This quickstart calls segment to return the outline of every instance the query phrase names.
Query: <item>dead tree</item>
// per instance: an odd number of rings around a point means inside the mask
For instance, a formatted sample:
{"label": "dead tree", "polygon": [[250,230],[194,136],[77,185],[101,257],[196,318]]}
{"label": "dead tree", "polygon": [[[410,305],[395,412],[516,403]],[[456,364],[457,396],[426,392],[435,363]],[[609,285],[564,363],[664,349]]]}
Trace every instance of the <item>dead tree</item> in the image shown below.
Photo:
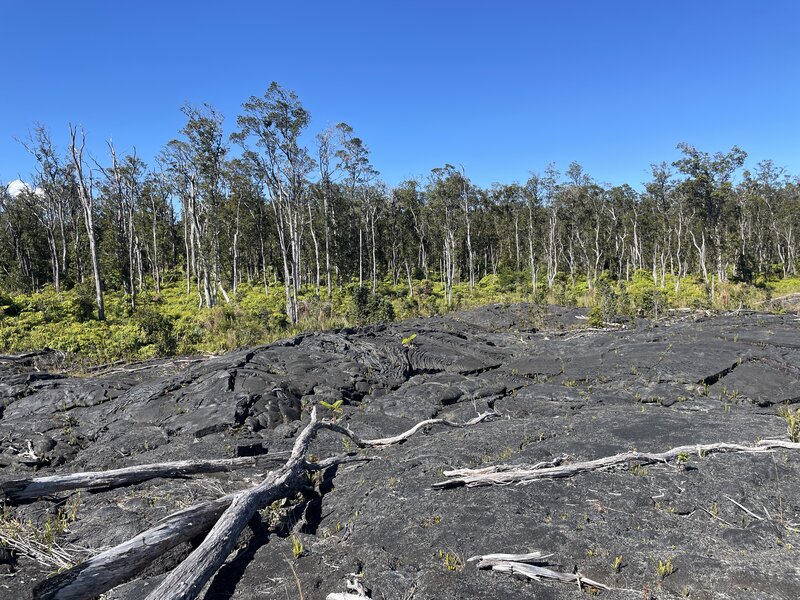
{"label": "dead tree", "polygon": [[304,475],[310,471],[319,471],[336,465],[370,459],[353,453],[340,454],[318,462],[311,462],[309,458],[310,445],[320,430],[325,429],[344,435],[360,448],[381,448],[403,442],[426,426],[439,425],[460,428],[475,425],[497,414],[489,411],[463,423],[440,419],[429,419],[396,436],[365,440],[343,426],[331,421],[317,419],[316,408],[312,410],[310,421],[297,437],[288,459],[283,465],[268,473],[259,485],[178,511],[146,531],[125,542],[107,550],[68,570],[44,580],[33,590],[35,600],[88,600],[134,577],[155,559],[180,544],[208,532],[202,543],[177,567],[173,569],[147,599],[193,600],[220,567],[233,549],[242,531],[258,510],[281,498],[291,498],[308,486]]}

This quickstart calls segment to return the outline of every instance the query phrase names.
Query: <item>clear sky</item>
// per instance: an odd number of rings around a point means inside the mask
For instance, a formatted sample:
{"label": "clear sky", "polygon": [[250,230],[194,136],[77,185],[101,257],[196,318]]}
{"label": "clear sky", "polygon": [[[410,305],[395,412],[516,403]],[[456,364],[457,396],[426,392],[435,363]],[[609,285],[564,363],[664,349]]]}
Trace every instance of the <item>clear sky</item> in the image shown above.
{"label": "clear sky", "polygon": [[26,179],[34,164],[14,137],[24,137],[34,122],[46,124],[63,150],[69,122],[86,126],[89,150],[101,161],[106,158],[104,141],[112,137],[119,151],[135,149],[147,163],[183,126],[182,103],[211,103],[226,116],[226,128],[232,132],[240,105],[251,95],[261,95],[273,79],[296,92],[312,116],[311,133],[341,121],[349,123],[372,151],[372,162],[390,185],[448,162],[463,166],[475,183],[522,181],[552,161],[562,169],[575,159],[599,182],[640,184],[647,179],[648,164],[677,158],[676,143],[684,140],[706,151],[728,150],[734,143],[749,152],[748,165],[768,157],[800,175],[800,1],[577,0],[311,1],[0,0],[0,180]]}

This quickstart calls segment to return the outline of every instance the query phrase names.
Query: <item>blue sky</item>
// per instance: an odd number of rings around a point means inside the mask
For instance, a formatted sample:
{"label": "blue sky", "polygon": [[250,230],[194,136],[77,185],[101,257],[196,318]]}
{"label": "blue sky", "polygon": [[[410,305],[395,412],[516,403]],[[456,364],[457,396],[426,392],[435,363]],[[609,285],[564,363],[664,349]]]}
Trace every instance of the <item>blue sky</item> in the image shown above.
{"label": "blue sky", "polygon": [[726,150],[736,143],[750,154],[749,166],[768,157],[800,174],[800,3],[792,1],[535,1],[273,2],[0,0],[0,180],[25,179],[34,164],[14,137],[24,137],[34,122],[46,124],[63,150],[69,122],[85,125],[89,150],[102,162],[108,137],[124,152],[134,149],[148,163],[183,124],[181,104],[209,102],[226,116],[226,128],[232,132],[240,105],[251,95],[261,95],[273,79],[296,92],[312,116],[311,133],[342,120],[350,124],[371,149],[373,163],[390,185],[448,162],[463,166],[475,183],[524,181],[530,171],[541,171],[551,160],[563,169],[575,159],[599,182],[640,184],[647,179],[648,164],[677,158],[676,143],[684,140],[706,151]]}

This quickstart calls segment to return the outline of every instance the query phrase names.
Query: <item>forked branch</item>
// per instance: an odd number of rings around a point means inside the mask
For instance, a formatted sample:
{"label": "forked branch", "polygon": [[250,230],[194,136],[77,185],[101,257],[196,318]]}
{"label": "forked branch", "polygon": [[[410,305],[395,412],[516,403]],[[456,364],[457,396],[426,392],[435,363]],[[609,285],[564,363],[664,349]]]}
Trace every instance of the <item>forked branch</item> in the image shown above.
{"label": "forked branch", "polygon": [[651,453],[631,451],[592,460],[566,464],[540,463],[532,466],[522,465],[500,465],[474,469],[462,469],[445,471],[444,475],[451,478],[434,484],[432,487],[440,489],[464,486],[471,487],[494,485],[525,484],[539,480],[571,477],[585,472],[626,467],[632,463],[641,465],[666,462],[694,455],[702,457],[714,453],[768,453],[780,448],[800,451],[800,443],[778,440],[763,440],[752,446],[724,443],[679,446],[660,453]]}
{"label": "forked branch", "polygon": [[309,448],[320,429],[327,429],[347,436],[358,446],[364,448],[381,448],[402,442],[429,425],[443,425],[451,427],[466,427],[484,421],[496,413],[485,413],[465,423],[454,422],[443,419],[432,419],[419,423],[404,433],[386,438],[363,440],[347,428],[335,423],[318,419],[314,408],[310,421],[298,436],[286,463],[268,473],[260,485],[179,511],[139,535],[39,584],[34,591],[35,600],[88,600],[134,577],[148,565],[171,548],[208,532],[202,543],[177,567],[173,570],[149,596],[147,600],[193,600],[227,558],[244,528],[258,510],[279,499],[292,497],[306,487],[305,472],[370,458],[351,454],[338,455],[316,462],[309,461]]}

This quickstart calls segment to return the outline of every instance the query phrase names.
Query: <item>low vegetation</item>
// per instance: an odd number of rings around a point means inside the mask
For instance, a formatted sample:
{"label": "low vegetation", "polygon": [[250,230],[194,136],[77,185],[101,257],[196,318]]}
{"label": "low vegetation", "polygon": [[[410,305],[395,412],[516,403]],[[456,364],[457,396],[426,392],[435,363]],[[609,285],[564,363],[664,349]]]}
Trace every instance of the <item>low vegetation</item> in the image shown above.
{"label": "low vegetation", "polygon": [[[454,286],[452,304],[446,301],[444,284],[427,280],[413,280],[414,295],[410,296],[407,284],[380,283],[375,293],[354,283],[332,291],[330,302],[316,296],[312,287],[300,295],[300,321],[292,326],[286,318],[282,286],[272,286],[266,295],[262,285],[241,284],[229,304],[198,308],[195,293],[187,295],[184,283],[178,280],[162,285],[160,293],[141,294],[134,309],[123,292],[106,292],[106,321],[95,320],[92,311],[92,289],[80,286],[58,293],[48,285],[41,293],[0,295],[0,352],[17,352],[49,348],[64,352],[66,367],[74,369],[121,360],[140,360],[159,356],[217,353],[245,346],[271,342],[307,330],[363,325],[418,316],[427,316],[484,304],[530,301],[590,307],[589,326],[602,326],[618,316],[656,316],[671,308],[697,308],[714,309],[761,308],[777,289],[784,293],[800,289],[800,279],[763,281],[758,286],[732,283],[717,287],[713,299],[709,288],[692,277],[682,278],[678,293],[671,281],[662,289],[642,270],[629,281],[605,281],[591,292],[579,279],[574,287],[561,280],[549,291],[542,285],[532,295],[524,272],[484,276],[471,291],[466,283]],[[413,345],[413,335],[401,342],[405,346]]]}
{"label": "low vegetation", "polygon": [[13,508],[4,504],[0,508],[0,548],[9,548],[12,552],[25,555],[46,566],[56,569],[64,569],[73,566],[80,558],[76,553],[76,548],[64,543],[62,538],[69,530],[70,525],[77,521],[81,498],[79,492],[68,500],[65,504],[45,513],[42,518],[35,520],[23,517]]}
{"label": "low vegetation", "polygon": [[[409,296],[407,286],[381,285],[375,294],[355,284],[333,291],[331,301],[320,300],[311,290],[301,296],[301,320],[291,327],[285,317],[282,289],[274,287],[266,294],[261,286],[240,285],[230,304],[198,309],[195,295],[187,295],[181,283],[163,286],[160,293],[140,297],[137,308],[131,309],[124,293],[106,293],[106,321],[98,321],[91,317],[91,298],[82,286],[59,293],[48,287],[36,294],[5,295],[0,300],[0,348],[8,352],[52,348],[89,363],[104,363],[122,359],[143,359],[157,356],[220,352],[238,347],[273,341],[305,330],[360,325],[415,316],[426,316],[492,302],[513,302],[530,300],[532,296],[519,277],[488,275],[472,291],[465,285],[456,285],[453,305],[445,302],[443,285],[425,280],[415,281],[416,296]],[[691,278],[682,281],[679,294],[672,285],[661,291],[642,272],[628,282],[608,282],[593,293],[579,283],[575,287],[559,286],[548,292],[540,288],[534,298],[540,302],[555,301],[574,306],[591,306],[589,325],[601,326],[615,315],[655,316],[653,297],[660,294],[661,312],[670,308],[720,308],[760,307],[770,296],[775,287],[800,290],[800,280],[765,282],[759,286],[727,285],[712,300],[706,287]]]}
{"label": "low vegetation", "polygon": [[663,580],[668,576],[675,572],[675,567],[670,557],[665,560],[658,560],[655,565],[655,569],[659,579]]}
{"label": "low vegetation", "polygon": [[800,408],[795,409],[785,406],[780,408],[778,414],[787,422],[787,433],[790,440],[795,443],[800,442]]}

